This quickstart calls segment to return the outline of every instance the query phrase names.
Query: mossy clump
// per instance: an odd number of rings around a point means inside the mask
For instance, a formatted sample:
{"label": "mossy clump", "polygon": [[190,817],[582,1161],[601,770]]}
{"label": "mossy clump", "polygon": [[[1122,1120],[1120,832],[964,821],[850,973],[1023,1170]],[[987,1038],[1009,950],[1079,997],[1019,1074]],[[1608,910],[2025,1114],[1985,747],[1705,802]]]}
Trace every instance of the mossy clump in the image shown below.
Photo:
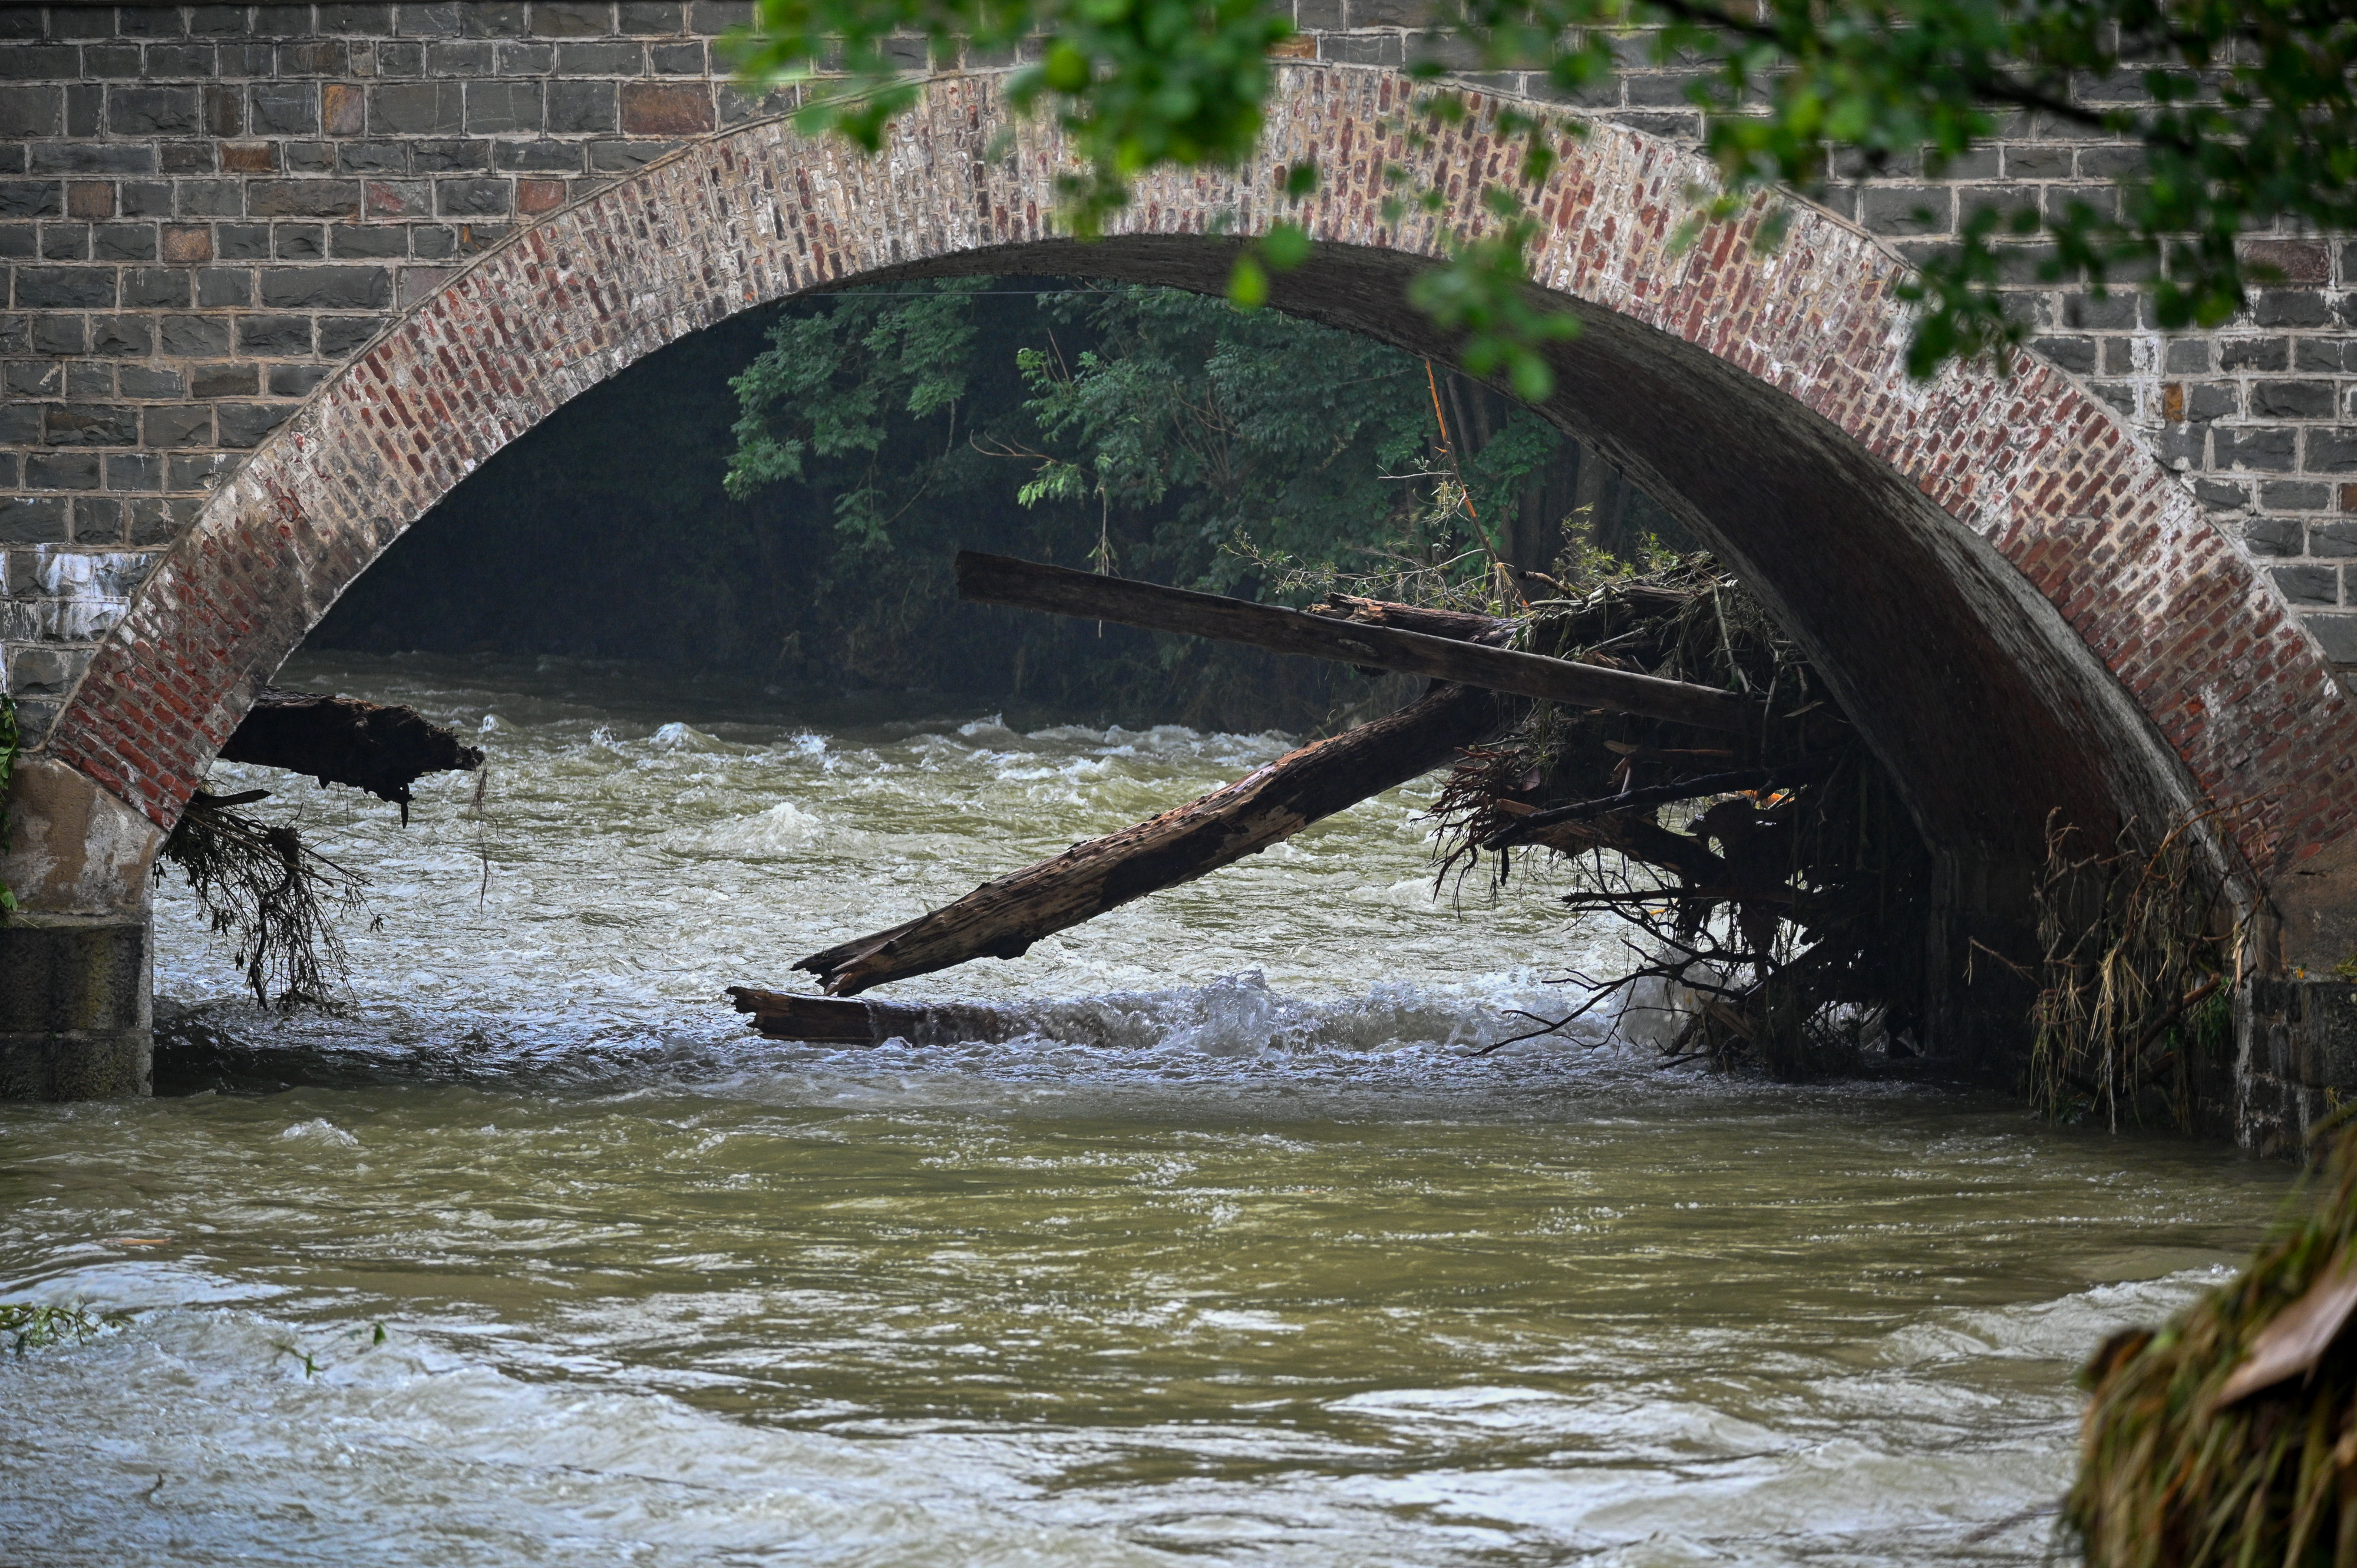
{"label": "mossy clump", "polygon": [[2357,1564],[2357,1337],[2336,1332],[2310,1366],[2230,1402],[2222,1396],[2271,1324],[2297,1305],[2312,1319],[2311,1288],[2330,1291],[2357,1257],[2357,1129],[2341,1129],[2294,1209],[2237,1279],[2191,1305],[2159,1330],[2126,1330],[2104,1344],[2081,1375],[2092,1400],[2083,1418],[2080,1470],[2063,1509],[2063,1528],[2094,1568],[2241,1568],[2244,1565]]}
{"label": "mossy clump", "polygon": [[70,1341],[81,1344],[128,1321],[128,1315],[118,1311],[96,1316],[80,1307],[20,1304],[0,1304],[0,1337],[5,1337],[13,1353],[19,1355]]}

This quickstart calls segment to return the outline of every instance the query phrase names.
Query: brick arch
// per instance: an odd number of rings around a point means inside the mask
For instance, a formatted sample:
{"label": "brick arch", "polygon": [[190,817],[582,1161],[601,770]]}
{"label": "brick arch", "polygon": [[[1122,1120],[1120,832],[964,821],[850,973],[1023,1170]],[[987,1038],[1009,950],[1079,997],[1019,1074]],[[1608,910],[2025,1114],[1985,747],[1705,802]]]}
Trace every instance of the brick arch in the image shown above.
{"label": "brick arch", "polygon": [[[2050,807],[2097,826],[2209,800],[2251,800],[2239,845],[2255,864],[2339,867],[2357,802],[2352,703],[2278,597],[2108,407],[2060,371],[2034,361],[2009,381],[1955,369],[1925,385],[1905,379],[1899,261],[1833,216],[1803,209],[1779,251],[1755,253],[1747,219],[1682,252],[1673,242],[1703,166],[1664,141],[1598,125],[1542,192],[1535,278],[1589,326],[1557,359],[1563,386],[1548,413],[1628,468],[1739,566],[1834,677],[1940,845],[2018,863],[2033,854]],[[1237,172],[1150,179],[1108,240],[1085,247],[1056,238],[1049,222],[1060,150],[1051,130],[1009,121],[992,77],[937,79],[875,159],[763,123],[694,145],[524,231],[415,306],[325,386],[216,495],[99,651],[51,733],[49,753],[157,824],[169,824],[256,690],[371,561],[474,468],[576,394],[657,349],[741,309],[854,277],[1025,270],[1217,287],[1233,241],[1281,215],[1272,194],[1284,166],[1315,153],[1329,185],[1303,211],[1318,244],[1310,265],[1280,280],[1277,305],[1426,352],[1448,349],[1400,297],[1405,277],[1483,223],[1478,182],[1512,165],[1485,112],[1412,149],[1395,124],[1412,89],[1391,72],[1286,67],[1258,162]],[[1420,168],[1447,197],[1441,211],[1387,225],[1381,211],[1387,159]]]}

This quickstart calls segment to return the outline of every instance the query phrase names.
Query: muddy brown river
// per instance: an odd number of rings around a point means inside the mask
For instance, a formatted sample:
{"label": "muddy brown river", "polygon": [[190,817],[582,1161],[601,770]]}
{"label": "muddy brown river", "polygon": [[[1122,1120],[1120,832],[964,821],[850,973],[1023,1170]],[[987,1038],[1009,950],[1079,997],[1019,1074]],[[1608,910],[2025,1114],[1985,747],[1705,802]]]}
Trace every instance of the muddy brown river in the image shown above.
{"label": "muddy brown river", "polygon": [[2283,1170],[2156,1134],[2041,1127],[2005,1101],[1919,1081],[1784,1087],[1699,1077],[1601,1027],[1477,1056],[1577,993],[1550,980],[1615,961],[1610,932],[1569,928],[1537,888],[1500,904],[1428,897],[1424,784],[1372,801],[1245,865],[997,961],[888,989],[887,997],[985,999],[1037,1020],[1013,1043],[845,1050],[760,1041],[717,998],[726,983],[785,984],[800,954],[906,918],[999,871],[1177,802],[1278,753],[1286,738],[1036,726],[906,701],[823,705],[662,682],[641,670],[340,656],[299,660],[286,683],[404,700],[481,738],[494,757],[484,813],[463,779],[428,781],[409,828],[378,803],[227,767],[371,882],[339,1015],[261,1013],[176,884],[159,897],[157,985],[167,1036],[221,1088],[150,1102],[0,1107],[0,1298],[122,1314],[98,1337],[0,1357],[0,1562],[31,1564],[1386,1564],[2037,1563],[2071,1465],[2076,1362],[2113,1326],[2155,1317],[2224,1275],[2286,1194]]}

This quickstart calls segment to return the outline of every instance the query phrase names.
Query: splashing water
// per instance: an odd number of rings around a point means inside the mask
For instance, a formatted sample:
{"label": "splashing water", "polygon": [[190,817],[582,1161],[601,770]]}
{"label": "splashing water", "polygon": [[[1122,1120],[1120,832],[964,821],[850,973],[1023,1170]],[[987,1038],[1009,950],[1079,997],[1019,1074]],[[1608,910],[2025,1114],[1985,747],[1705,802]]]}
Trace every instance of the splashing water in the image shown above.
{"label": "splashing water", "polygon": [[1285,738],[1111,730],[748,701],[594,667],[342,658],[298,663],[288,682],[411,703],[491,747],[486,812],[459,778],[427,784],[406,832],[388,810],[256,770],[221,768],[371,878],[381,930],[353,929],[353,993],[339,1015],[261,1014],[178,889],[161,891],[157,977],[168,1036],[236,1065],[237,1091],[128,1104],[0,1107],[0,1298],[133,1314],[94,1338],[0,1359],[0,1560],[35,1563],[2036,1563],[2070,1460],[2072,1365],[2113,1326],[2158,1316],[2227,1268],[2282,1192],[2283,1176],[2212,1148],[2038,1127],[2007,1103],[1900,1082],[1783,1088],[1668,1074],[1597,1026],[1477,1057],[1577,996],[1547,978],[1611,965],[1610,932],[1567,929],[1539,893],[1460,909],[1428,897],[1421,785],[1389,793],[1247,863],[1037,945],[883,993],[1008,1009],[1019,1038],[834,1049],[759,1040],[719,1000],[729,983],[788,987],[795,957],[952,898],[986,877],[1174,804],[1279,753]]}

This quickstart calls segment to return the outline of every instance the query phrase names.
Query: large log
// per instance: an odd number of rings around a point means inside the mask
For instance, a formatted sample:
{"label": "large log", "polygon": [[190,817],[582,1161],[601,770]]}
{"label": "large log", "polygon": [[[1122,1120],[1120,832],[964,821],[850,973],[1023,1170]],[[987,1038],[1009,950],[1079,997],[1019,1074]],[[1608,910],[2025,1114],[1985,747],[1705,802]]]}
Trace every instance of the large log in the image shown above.
{"label": "large log", "polygon": [[817,975],[829,994],[849,995],[886,983],[936,972],[980,957],[1017,958],[1037,940],[1146,895],[1202,875],[1283,840],[1306,826],[1449,761],[1460,748],[1493,736],[1510,717],[1510,705],[1478,688],[1445,684],[1395,714],[1297,750],[1195,801],[985,884],[956,902],[913,920],[804,958],[795,967]]}
{"label": "large log", "polygon": [[350,784],[401,807],[405,822],[414,780],[429,771],[468,771],[482,764],[484,752],[463,744],[456,734],[402,706],[265,687],[219,755],[223,760],[272,767],[315,777],[322,783]]}
{"label": "large log", "polygon": [[873,1046],[898,1037],[920,1046],[974,1042],[999,1043],[1025,1035],[1038,1026],[1035,1018],[1017,1009],[963,1004],[899,1004],[790,994],[747,987],[728,987],[727,992],[737,1011],[753,1015],[754,1026],[766,1036],[810,1043]]}
{"label": "large log", "polygon": [[1584,708],[1628,713],[1717,731],[1758,736],[1763,727],[1765,704],[1715,688],[1538,655],[1356,618],[1346,619],[972,552],[961,552],[954,562],[960,596],[969,600],[1250,644],[1270,650],[1436,679]]}

